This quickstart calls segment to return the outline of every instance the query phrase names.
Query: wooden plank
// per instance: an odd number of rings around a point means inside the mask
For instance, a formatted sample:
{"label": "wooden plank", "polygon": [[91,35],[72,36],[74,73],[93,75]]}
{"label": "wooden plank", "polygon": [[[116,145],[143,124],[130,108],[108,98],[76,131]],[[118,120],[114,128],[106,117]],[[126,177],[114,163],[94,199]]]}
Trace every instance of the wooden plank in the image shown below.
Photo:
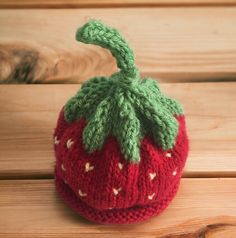
{"label": "wooden plank", "polygon": [[5,238],[24,237],[87,237],[116,237],[122,237],[126,238],[135,237],[162,237],[175,238],[186,237],[190,238],[203,237],[211,238],[236,237],[236,208],[235,204],[236,190],[236,178],[232,179],[183,179],[181,183],[180,189],[176,197],[167,209],[159,216],[140,224],[128,225],[121,226],[117,225],[100,225],[89,222],[77,215],[64,205],[55,193],[54,188],[53,180],[18,180],[0,181],[0,237]]}
{"label": "wooden plank", "polygon": [[74,38],[76,29],[87,21],[90,17],[102,20],[108,24],[113,26],[121,31],[135,51],[138,66],[143,75],[159,77],[161,81],[202,81],[235,80],[236,74],[236,7],[192,7],[155,8],[128,8],[86,9],[60,9],[54,10],[48,9],[34,10],[0,10],[0,62],[2,66],[0,70],[0,80],[4,82],[54,82],[81,82],[95,75],[109,75],[116,70],[115,62],[109,52],[100,48],[77,43]]}
{"label": "wooden plank", "polygon": [[127,7],[160,6],[216,6],[229,6],[236,5],[236,0],[146,0],[148,1],[140,0],[98,0],[100,1],[94,0],[71,0],[67,1],[63,0],[32,0],[0,0],[0,8],[73,8],[77,7],[81,8],[108,7]]}
{"label": "wooden plank", "polygon": [[[25,177],[52,177],[53,173],[54,156],[52,146],[52,135],[56,122],[57,117],[60,109],[64,104],[78,89],[80,85],[1,85],[0,88],[0,157],[0,178]],[[178,83],[174,84],[161,84],[162,90],[168,95],[179,100],[184,106],[187,118],[187,123],[190,141],[190,151],[189,158],[184,173],[184,177],[199,177],[236,176],[236,162],[235,158],[236,150],[236,104],[234,103],[236,99],[236,83]]]}

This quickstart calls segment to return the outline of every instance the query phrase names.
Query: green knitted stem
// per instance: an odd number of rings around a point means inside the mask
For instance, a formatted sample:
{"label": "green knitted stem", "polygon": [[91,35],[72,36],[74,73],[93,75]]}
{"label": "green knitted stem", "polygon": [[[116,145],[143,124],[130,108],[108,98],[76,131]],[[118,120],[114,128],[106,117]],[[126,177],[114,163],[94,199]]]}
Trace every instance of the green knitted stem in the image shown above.
{"label": "green knitted stem", "polygon": [[137,74],[137,69],[135,65],[134,55],[132,50],[131,50],[126,42],[119,33],[116,29],[103,25],[100,21],[92,20],[77,30],[76,37],[77,40],[87,44],[93,44],[98,45],[109,50],[117,61],[117,65],[119,69],[120,68],[122,73],[124,73],[128,77],[135,77]]}
{"label": "green knitted stem", "polygon": [[136,163],[140,161],[140,142],[145,135],[150,136],[156,144],[165,150],[170,149],[175,145],[175,141],[178,131],[178,123],[174,116],[182,114],[182,108],[176,101],[169,98],[162,94],[155,80],[149,79],[145,79],[141,80],[135,65],[133,52],[125,41],[115,29],[104,26],[100,21],[90,21],[77,31],[76,35],[76,39],[85,43],[90,43],[109,49],[117,61],[120,71],[109,77],[96,77],[91,79],[84,84],[74,97],[69,100],[64,108],[65,119],[69,122],[73,122],[82,118],[86,119],[87,124],[83,132],[83,140],[85,147],[88,152],[92,152],[101,149],[107,138],[110,135],[114,136],[117,140],[120,146],[121,151],[125,159],[131,162]]}

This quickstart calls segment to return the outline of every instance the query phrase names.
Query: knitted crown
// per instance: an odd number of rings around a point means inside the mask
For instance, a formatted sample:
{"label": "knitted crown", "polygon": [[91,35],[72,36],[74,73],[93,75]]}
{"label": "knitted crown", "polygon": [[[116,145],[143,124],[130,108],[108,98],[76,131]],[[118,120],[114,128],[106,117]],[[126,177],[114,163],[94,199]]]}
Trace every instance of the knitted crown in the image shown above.
{"label": "knitted crown", "polygon": [[[119,71],[108,77],[95,77],[84,83],[79,91],[65,105],[60,114],[54,135],[55,151],[57,161],[55,169],[57,189],[67,203],[80,213],[91,220],[104,223],[127,223],[140,221],[158,213],[166,207],[176,192],[188,152],[188,142],[185,127],[185,122],[182,109],[179,103],[165,96],[160,90],[155,80],[148,78],[141,79],[139,72],[135,65],[134,54],[117,30],[104,25],[99,21],[91,20],[76,32],[76,39],[81,42],[100,46],[109,50],[116,59]],[[167,158],[175,158],[174,161]]]}
{"label": "knitted crown", "polygon": [[73,122],[82,118],[86,118],[87,124],[83,133],[83,141],[86,149],[91,152],[101,149],[108,135],[114,135],[118,141],[125,159],[131,162],[140,162],[140,153],[139,148],[141,139],[146,135],[150,135],[154,140],[156,145],[160,145],[163,149],[171,149],[174,145],[178,130],[178,123],[174,116],[182,113],[181,106],[175,101],[166,97],[161,93],[159,88],[155,81],[151,79],[141,79],[135,64],[133,52],[125,41],[115,29],[104,26],[100,21],[90,21],[77,31],[76,39],[84,43],[97,45],[109,49],[112,54],[117,60],[117,65],[120,70],[109,77],[95,77],[84,84],[79,92],[66,104],[64,109],[65,117],[68,122]]}

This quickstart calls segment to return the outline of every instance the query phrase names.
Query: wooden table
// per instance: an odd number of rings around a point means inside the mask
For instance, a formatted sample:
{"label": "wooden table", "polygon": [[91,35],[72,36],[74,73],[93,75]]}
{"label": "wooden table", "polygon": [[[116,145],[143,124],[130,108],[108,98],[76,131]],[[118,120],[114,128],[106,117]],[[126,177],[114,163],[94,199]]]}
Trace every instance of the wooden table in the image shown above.
{"label": "wooden table", "polygon": [[[10,85],[0,84],[0,238],[23,237],[88,237],[101,238],[119,237],[204,238],[236,238],[236,75],[236,1],[210,0],[205,1],[191,0],[125,1],[117,0],[112,3],[104,0],[99,2],[80,0],[70,1],[56,0],[48,1],[30,0],[12,1],[2,0],[0,5],[0,78],[2,82],[15,82],[16,77],[20,82],[42,82],[46,84]],[[130,43],[136,54],[137,63],[142,75],[159,78],[161,88],[166,94],[179,100],[183,105],[186,113],[190,144],[190,152],[179,191],[171,205],[159,216],[140,224],[119,226],[113,225],[98,225],[89,222],[74,213],[56,196],[53,179],[54,154],[53,156],[52,134],[60,108],[79,88],[82,82],[94,75],[108,75],[116,70],[115,62],[109,52],[98,47],[83,45],[74,41],[75,29],[84,23],[89,17],[101,19],[108,24],[118,28]]]}

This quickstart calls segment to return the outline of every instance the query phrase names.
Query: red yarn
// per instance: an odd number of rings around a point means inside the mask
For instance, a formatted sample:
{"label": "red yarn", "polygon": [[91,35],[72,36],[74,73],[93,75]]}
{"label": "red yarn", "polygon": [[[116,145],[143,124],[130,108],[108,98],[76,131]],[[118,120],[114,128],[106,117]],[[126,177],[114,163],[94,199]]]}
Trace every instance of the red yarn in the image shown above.
{"label": "red yarn", "polygon": [[56,187],[59,193],[65,201],[77,212],[90,220],[101,223],[130,223],[139,222],[159,213],[166,207],[173,198],[178,188],[179,183],[188,153],[188,141],[186,132],[184,115],[176,117],[179,123],[179,130],[175,147],[168,152],[156,147],[153,141],[147,136],[142,140],[140,153],[141,157],[140,163],[136,164],[130,163],[125,160],[120,152],[119,145],[114,137],[110,136],[101,150],[88,154],[84,149],[82,138],[82,133],[86,123],[84,119],[70,124],[65,121],[63,111],[63,109],[60,114],[54,136],[56,137],[55,146],[56,162],[55,171]]}

